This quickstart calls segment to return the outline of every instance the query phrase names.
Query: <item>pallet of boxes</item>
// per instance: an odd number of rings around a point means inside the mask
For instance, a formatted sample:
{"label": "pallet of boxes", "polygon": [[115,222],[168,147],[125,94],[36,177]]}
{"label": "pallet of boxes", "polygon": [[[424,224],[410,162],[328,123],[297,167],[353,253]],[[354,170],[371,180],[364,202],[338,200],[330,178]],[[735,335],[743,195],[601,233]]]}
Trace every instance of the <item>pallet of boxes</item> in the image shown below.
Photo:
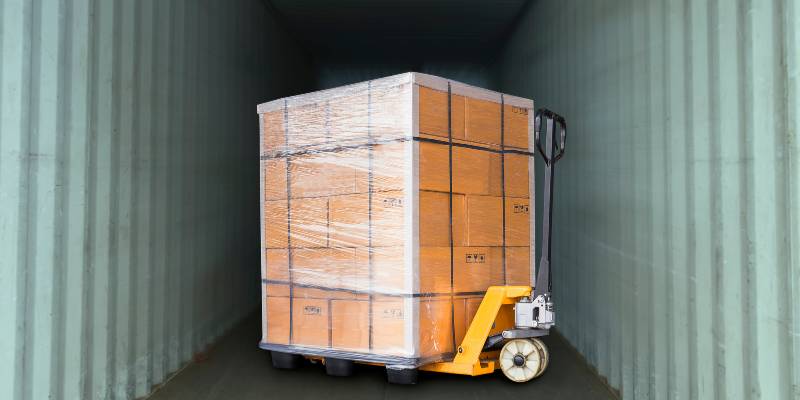
{"label": "pallet of boxes", "polygon": [[424,74],[408,73],[376,80],[272,101],[259,105],[261,149],[262,302],[263,334],[260,347],[272,351],[274,364],[295,362],[298,354],[314,360],[342,360],[382,364],[390,368],[411,368],[452,358],[487,288],[493,285],[531,285],[533,269],[533,207],[532,101]]}

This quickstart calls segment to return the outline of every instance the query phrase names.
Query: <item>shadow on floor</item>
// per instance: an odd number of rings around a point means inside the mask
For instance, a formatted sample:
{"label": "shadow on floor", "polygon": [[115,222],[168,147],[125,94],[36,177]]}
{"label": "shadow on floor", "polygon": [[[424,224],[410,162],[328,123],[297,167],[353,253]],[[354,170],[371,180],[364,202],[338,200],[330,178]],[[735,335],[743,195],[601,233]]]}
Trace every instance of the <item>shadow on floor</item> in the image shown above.
{"label": "shadow on floor", "polygon": [[322,365],[308,363],[299,369],[289,371],[272,369],[269,353],[256,347],[260,336],[259,315],[253,314],[220,341],[210,352],[207,359],[190,365],[152,395],[150,400],[273,399],[323,399],[327,400],[346,399],[411,399],[415,400],[452,398],[461,399],[522,399],[611,399],[615,398],[597,376],[592,373],[578,355],[559,338],[553,337],[544,338],[551,352],[551,363],[544,375],[528,383],[516,384],[508,381],[500,371],[488,376],[471,377],[420,372],[419,383],[413,387],[387,384],[384,368],[358,365],[354,377],[327,377]]}

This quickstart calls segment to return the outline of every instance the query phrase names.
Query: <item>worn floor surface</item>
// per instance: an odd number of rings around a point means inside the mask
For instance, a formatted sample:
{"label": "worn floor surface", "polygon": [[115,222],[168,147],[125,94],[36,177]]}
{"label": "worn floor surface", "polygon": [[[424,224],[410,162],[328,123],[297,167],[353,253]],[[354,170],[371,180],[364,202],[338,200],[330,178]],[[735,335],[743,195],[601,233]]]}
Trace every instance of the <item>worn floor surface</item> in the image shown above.
{"label": "worn floor surface", "polygon": [[557,337],[544,338],[551,351],[551,364],[543,376],[524,384],[516,384],[509,381],[498,370],[491,376],[473,377],[428,373],[420,373],[419,384],[412,386],[391,385],[386,382],[384,369],[378,367],[358,366],[354,376],[344,378],[327,376],[322,365],[309,364],[297,370],[288,371],[272,369],[269,353],[256,347],[260,337],[258,317],[256,313],[237,327],[220,341],[210,352],[206,360],[192,363],[149,397],[153,400],[270,399],[323,399],[327,400],[346,399],[411,399],[415,400],[434,399],[610,399],[614,398],[601,381],[587,367],[582,360]]}

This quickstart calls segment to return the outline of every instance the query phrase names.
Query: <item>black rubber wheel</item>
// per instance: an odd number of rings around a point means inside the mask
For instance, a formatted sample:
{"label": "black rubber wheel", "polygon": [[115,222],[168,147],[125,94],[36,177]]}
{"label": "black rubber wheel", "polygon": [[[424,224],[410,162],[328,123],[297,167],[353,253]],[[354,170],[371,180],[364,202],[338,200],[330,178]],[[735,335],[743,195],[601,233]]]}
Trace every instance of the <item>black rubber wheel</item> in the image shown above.
{"label": "black rubber wheel", "polygon": [[352,376],[354,369],[354,362],[350,360],[341,359],[333,358],[325,358],[325,366],[327,374],[333,376]]}
{"label": "black rubber wheel", "polygon": [[418,370],[415,368],[390,368],[386,368],[388,382],[393,384],[412,385],[417,383],[418,377]]}
{"label": "black rubber wheel", "polygon": [[300,366],[302,360],[302,356],[295,354],[281,352],[275,351],[271,351],[271,355],[273,367],[280,369],[294,369]]}

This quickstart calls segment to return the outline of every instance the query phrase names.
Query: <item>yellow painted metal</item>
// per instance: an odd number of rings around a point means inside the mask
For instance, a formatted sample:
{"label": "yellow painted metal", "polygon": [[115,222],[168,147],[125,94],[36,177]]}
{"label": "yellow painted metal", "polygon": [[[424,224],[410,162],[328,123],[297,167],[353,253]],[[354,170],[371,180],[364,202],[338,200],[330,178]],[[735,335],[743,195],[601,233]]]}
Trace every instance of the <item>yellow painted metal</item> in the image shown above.
{"label": "yellow painted metal", "polygon": [[419,368],[423,370],[455,374],[469,375],[473,376],[492,373],[497,367],[497,363],[493,360],[481,360],[482,350],[487,338],[493,330],[501,330],[497,323],[502,306],[507,305],[513,305],[520,297],[529,296],[531,292],[531,287],[525,286],[492,286],[487,291],[470,325],[453,361],[429,364]]}

